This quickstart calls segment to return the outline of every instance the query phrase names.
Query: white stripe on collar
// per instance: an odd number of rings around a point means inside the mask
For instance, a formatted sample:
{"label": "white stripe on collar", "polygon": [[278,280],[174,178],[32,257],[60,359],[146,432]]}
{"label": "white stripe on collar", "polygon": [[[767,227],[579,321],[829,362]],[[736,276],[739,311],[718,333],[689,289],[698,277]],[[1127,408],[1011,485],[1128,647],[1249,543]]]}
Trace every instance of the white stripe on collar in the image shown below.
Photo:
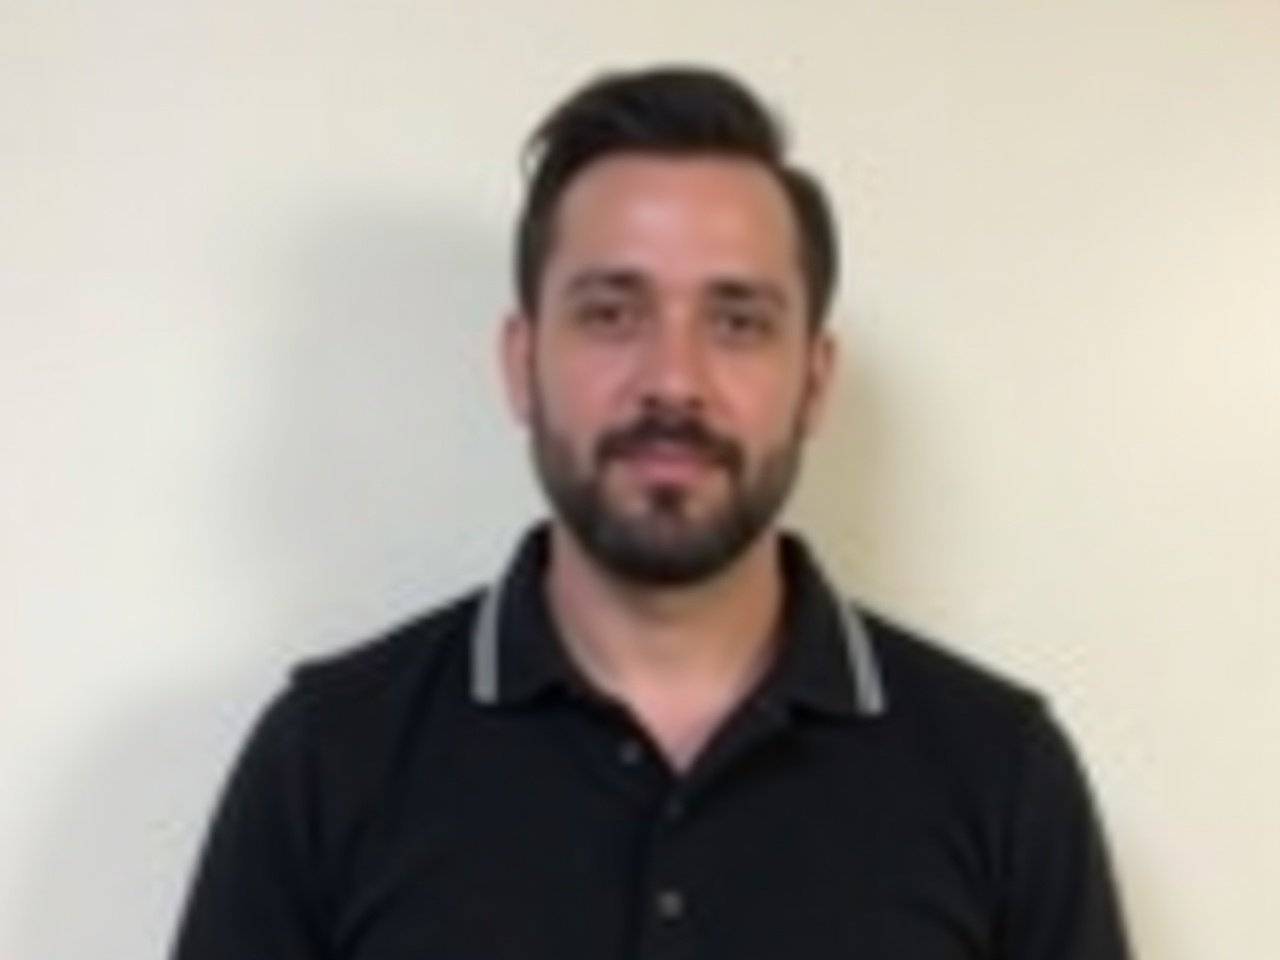
{"label": "white stripe on collar", "polygon": [[[475,619],[471,637],[471,687],[473,699],[479,704],[492,705],[499,701],[499,630],[503,593],[507,577],[506,573],[483,592]],[[840,624],[847,654],[856,710],[864,716],[881,716],[887,711],[887,697],[878,661],[865,625],[854,609],[845,601],[832,597],[839,609]]]}
{"label": "white stripe on collar", "polygon": [[476,615],[471,637],[471,683],[473,699],[478,703],[488,705],[497,704],[499,695],[498,670],[499,617],[501,605],[502,581],[497,581],[487,589],[479,600],[480,606]]}
{"label": "white stripe on collar", "polygon": [[853,686],[856,709],[865,716],[881,716],[887,711],[887,698],[879,664],[868,633],[862,620],[848,602],[837,600]]}

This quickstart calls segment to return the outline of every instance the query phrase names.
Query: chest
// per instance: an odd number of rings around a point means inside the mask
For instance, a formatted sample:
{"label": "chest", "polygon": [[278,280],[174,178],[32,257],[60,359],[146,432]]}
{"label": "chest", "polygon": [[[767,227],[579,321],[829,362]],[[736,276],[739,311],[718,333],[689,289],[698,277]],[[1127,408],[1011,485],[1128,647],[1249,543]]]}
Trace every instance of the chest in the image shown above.
{"label": "chest", "polygon": [[808,960],[978,960],[986,956],[991,922],[991,841],[980,822],[926,769],[927,761],[877,733],[839,725],[808,727],[749,723],[730,733],[688,774],[676,777],[652,743],[623,724],[552,716],[514,730],[461,730],[417,756],[409,755],[333,861],[333,940],[339,960],[558,960],[804,957]]}

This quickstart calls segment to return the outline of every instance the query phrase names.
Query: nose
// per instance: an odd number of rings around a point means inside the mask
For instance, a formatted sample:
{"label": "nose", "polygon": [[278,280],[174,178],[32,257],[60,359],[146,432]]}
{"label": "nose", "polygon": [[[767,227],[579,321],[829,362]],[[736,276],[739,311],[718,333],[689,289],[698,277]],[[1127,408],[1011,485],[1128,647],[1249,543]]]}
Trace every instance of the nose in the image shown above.
{"label": "nose", "polygon": [[690,313],[672,309],[663,314],[651,328],[645,347],[641,375],[641,391],[646,403],[699,409],[706,403],[708,382],[708,361],[705,344],[699,337],[696,323]]}

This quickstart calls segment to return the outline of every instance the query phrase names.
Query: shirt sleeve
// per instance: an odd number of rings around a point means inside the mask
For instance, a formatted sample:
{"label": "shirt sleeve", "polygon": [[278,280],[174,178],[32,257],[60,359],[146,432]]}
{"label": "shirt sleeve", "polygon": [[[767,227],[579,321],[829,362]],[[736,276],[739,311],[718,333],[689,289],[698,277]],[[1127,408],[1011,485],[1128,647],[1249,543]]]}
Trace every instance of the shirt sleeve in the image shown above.
{"label": "shirt sleeve", "polygon": [[316,873],[312,863],[302,726],[296,687],[291,687],[264,712],[233,770],[213,820],[171,953],[172,960],[327,960],[321,935]]}
{"label": "shirt sleeve", "polygon": [[999,960],[1130,960],[1130,953],[1102,829],[1083,770],[1066,736],[1046,710],[1037,707],[1026,726],[1023,763],[1009,837],[1007,885],[1001,920]]}

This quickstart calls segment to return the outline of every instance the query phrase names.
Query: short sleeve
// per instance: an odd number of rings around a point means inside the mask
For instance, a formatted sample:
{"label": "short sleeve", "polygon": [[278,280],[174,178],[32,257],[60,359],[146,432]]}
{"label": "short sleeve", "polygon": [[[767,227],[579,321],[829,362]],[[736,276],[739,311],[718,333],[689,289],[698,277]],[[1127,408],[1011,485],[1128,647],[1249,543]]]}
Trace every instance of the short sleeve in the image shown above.
{"label": "short sleeve", "polygon": [[999,960],[1129,960],[1130,955],[1103,832],[1083,770],[1066,735],[1045,708],[1035,707],[1025,725],[1021,767],[1008,838],[1006,881],[999,926]]}
{"label": "short sleeve", "polygon": [[172,960],[326,960],[320,929],[316,874],[312,864],[303,725],[296,685],[279,696],[260,718],[233,770],[213,820],[174,944]]}

